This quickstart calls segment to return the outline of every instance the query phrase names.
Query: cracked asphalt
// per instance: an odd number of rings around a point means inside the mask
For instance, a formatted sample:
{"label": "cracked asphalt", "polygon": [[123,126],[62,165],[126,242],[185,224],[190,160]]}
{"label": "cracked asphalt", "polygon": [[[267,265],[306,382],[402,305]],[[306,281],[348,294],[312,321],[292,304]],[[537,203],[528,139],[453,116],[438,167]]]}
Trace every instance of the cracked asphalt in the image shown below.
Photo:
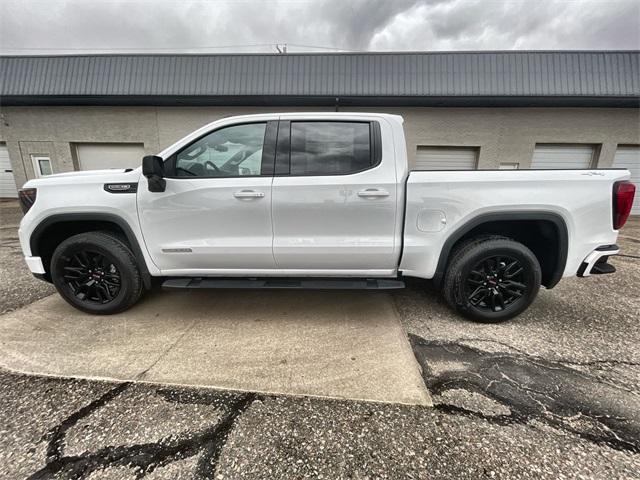
{"label": "cracked asphalt", "polygon": [[2,298],[0,302],[0,315],[21,307],[55,292],[55,288],[50,284],[37,281],[26,268],[19,243],[18,234],[18,226],[22,216],[22,212],[15,201],[0,200],[0,294]]}
{"label": "cracked asphalt", "polygon": [[[434,408],[162,386],[144,383],[116,383],[23,375],[0,370],[0,479],[234,479],[238,478],[261,479],[539,478],[552,479],[577,478],[625,479],[640,478],[640,287],[640,220],[636,218],[623,231],[619,242],[626,256],[613,259],[618,274],[581,280],[568,278],[552,291],[542,291],[534,306],[521,317],[502,325],[477,325],[454,316],[425,282],[415,282],[393,296],[434,403]],[[48,286],[30,278],[16,248],[15,206],[0,203],[2,246],[0,252],[0,312],[9,311],[50,293]]]}

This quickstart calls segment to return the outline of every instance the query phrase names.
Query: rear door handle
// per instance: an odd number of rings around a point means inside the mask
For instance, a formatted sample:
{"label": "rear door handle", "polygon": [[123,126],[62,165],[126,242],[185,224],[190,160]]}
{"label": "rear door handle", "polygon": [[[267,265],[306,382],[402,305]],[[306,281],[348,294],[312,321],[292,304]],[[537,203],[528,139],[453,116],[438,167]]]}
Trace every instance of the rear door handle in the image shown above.
{"label": "rear door handle", "polygon": [[234,193],[233,196],[236,198],[262,198],[266,195],[262,192],[260,192],[252,190],[242,190]]}
{"label": "rear door handle", "polygon": [[389,192],[383,189],[369,188],[370,189],[365,189],[358,192],[357,195],[360,197],[385,197],[389,196]]}

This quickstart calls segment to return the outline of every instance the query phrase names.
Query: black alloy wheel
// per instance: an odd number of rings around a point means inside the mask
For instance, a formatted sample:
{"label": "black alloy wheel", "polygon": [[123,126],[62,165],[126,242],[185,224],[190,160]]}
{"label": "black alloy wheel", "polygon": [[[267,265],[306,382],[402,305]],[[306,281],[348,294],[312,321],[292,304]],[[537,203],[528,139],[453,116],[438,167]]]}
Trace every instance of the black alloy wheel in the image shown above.
{"label": "black alloy wheel", "polygon": [[498,236],[485,236],[468,240],[454,250],[444,278],[443,293],[449,305],[466,317],[478,322],[491,323],[500,322],[514,317],[526,310],[536,297],[540,287],[542,274],[538,259],[528,247],[509,238]]}
{"label": "black alloy wheel", "polygon": [[100,231],[83,233],[72,236],[60,243],[53,253],[50,266],[53,283],[60,294],[69,304],[82,311],[95,314],[111,314],[123,311],[134,305],[143,293],[142,279],[136,258],[124,239],[113,233]]}
{"label": "black alloy wheel", "polygon": [[63,278],[67,286],[78,300],[103,304],[113,301],[121,290],[121,275],[110,256],[88,249],[80,249],[74,255],[61,258],[67,263],[63,267],[64,272]]}
{"label": "black alloy wheel", "polygon": [[496,312],[503,311],[514,306],[518,300],[524,297],[527,289],[524,276],[524,268],[518,259],[508,256],[501,256],[497,255],[487,257],[476,264],[470,272],[466,282],[466,293],[469,304],[478,309]]}

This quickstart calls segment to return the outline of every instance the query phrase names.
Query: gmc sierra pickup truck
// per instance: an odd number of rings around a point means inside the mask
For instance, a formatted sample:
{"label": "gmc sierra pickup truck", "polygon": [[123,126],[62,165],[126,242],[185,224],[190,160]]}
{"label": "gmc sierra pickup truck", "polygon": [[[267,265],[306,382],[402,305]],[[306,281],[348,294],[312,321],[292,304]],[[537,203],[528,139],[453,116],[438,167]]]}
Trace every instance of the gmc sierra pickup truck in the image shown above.
{"label": "gmc sierra pickup truck", "polygon": [[416,171],[409,168],[401,116],[367,113],[286,113],[223,118],[192,133],[156,155],[143,158],[141,168],[63,173],[27,182],[19,196],[25,212],[19,234],[27,265],[33,274],[53,283],[64,299],[78,309],[95,314],[111,314],[130,308],[147,289],[160,282],[165,288],[316,288],[383,289],[404,287],[404,277],[431,278],[453,308],[473,321],[498,322],[519,314],[532,303],[541,285],[550,290],[563,277],[611,273],[616,270],[606,260],[620,251],[616,244],[618,232],[629,215],[635,190],[627,170],[536,170]]}

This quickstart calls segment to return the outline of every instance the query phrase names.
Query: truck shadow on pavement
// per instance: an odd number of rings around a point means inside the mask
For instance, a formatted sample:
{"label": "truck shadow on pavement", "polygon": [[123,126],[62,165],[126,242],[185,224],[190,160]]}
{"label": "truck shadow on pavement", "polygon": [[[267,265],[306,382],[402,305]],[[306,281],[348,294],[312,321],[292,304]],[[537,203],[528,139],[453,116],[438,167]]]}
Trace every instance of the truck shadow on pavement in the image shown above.
{"label": "truck shadow on pavement", "polygon": [[[429,341],[410,333],[410,341],[417,359],[422,368],[424,381],[433,396],[435,408],[445,413],[478,417],[499,425],[518,423],[532,426],[541,423],[570,432],[595,443],[603,443],[619,450],[640,452],[640,417],[638,395],[559,362],[553,362],[519,352],[490,352],[460,342],[440,341]],[[629,366],[640,365],[622,362]]]}

